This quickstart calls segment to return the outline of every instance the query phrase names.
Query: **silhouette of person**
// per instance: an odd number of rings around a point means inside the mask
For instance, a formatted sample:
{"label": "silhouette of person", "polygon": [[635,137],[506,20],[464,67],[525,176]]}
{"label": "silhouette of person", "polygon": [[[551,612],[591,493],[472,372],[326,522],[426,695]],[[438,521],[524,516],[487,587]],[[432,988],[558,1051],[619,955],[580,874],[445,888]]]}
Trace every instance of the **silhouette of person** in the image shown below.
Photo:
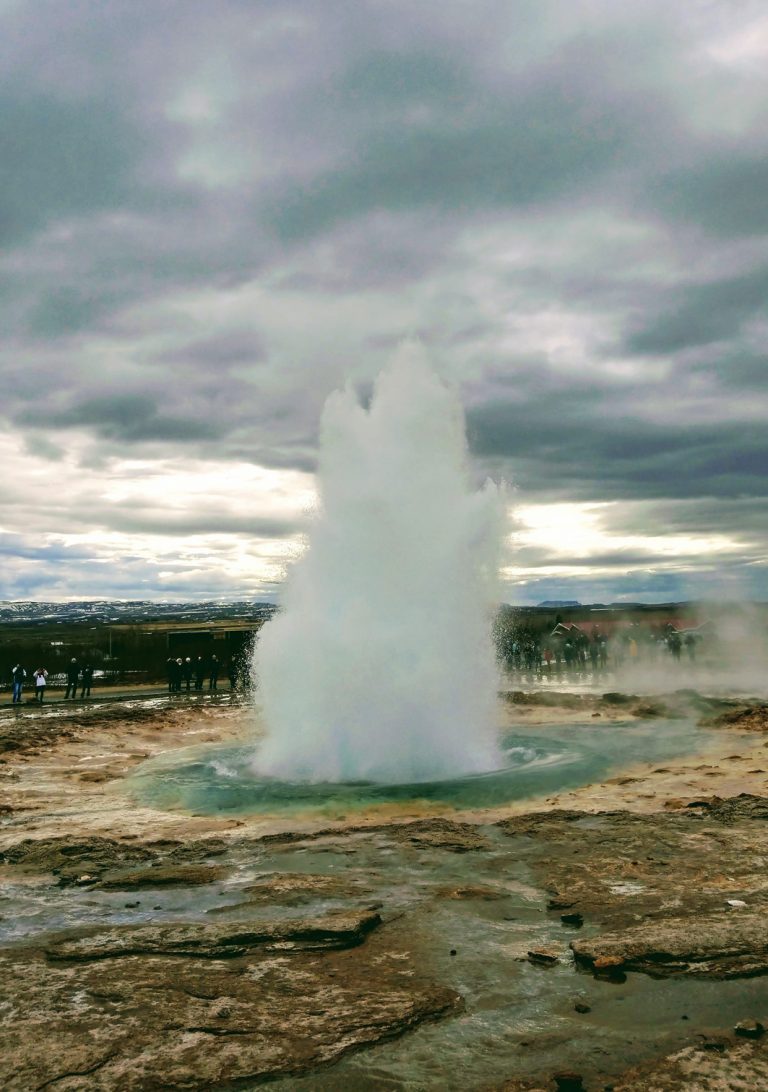
{"label": "silhouette of person", "polygon": [[12,704],[22,703],[22,694],[23,684],[26,677],[26,671],[20,664],[16,664],[12,670]]}
{"label": "silhouette of person", "polygon": [[193,669],[191,658],[188,655],[183,662],[183,676],[186,686],[186,692],[190,691]]}
{"label": "silhouette of person", "polygon": [[81,698],[90,697],[91,687],[94,673],[94,669],[89,663],[83,667],[81,679]]}
{"label": "silhouette of person", "polygon": [[218,688],[217,684],[220,667],[220,663],[216,654],[213,654],[211,658],[211,664],[209,682],[209,690],[216,691]]}
{"label": "silhouette of person", "polygon": [[67,682],[65,694],[65,699],[72,697],[77,698],[77,689],[79,677],[79,667],[75,658],[73,656],[67,668]]}
{"label": "silhouette of person", "polygon": [[195,691],[202,691],[205,673],[205,663],[202,656],[198,656],[194,666],[195,684]]}

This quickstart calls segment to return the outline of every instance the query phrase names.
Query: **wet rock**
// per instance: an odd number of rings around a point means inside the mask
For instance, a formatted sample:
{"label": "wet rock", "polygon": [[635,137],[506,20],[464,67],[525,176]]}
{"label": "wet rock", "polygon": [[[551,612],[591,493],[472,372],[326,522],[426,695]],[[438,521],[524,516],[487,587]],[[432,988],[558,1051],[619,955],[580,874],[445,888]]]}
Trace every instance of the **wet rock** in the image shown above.
{"label": "wet rock", "polygon": [[110,870],[103,874],[95,887],[99,889],[136,889],[178,885],[193,886],[212,883],[223,878],[228,870],[222,866],[181,864],[179,865],[162,865],[139,868]]}
{"label": "wet rock", "polygon": [[193,861],[200,861],[225,854],[230,849],[230,843],[223,838],[215,837],[207,837],[184,842],[169,839],[157,840],[147,843],[147,849],[156,854],[158,859],[176,862]]}
{"label": "wet rock", "polygon": [[109,772],[103,769],[84,770],[76,775],[78,780],[85,783],[93,783],[97,784],[107,782],[121,775],[117,771]]}
{"label": "wet rock", "polygon": [[237,959],[217,960],[157,952],[151,958],[137,957],[71,963],[49,962],[29,950],[0,953],[0,973],[4,998],[13,1000],[13,1021],[0,1025],[0,1087],[15,1092],[50,1086],[65,1092],[93,1089],[139,1092],[155,1088],[198,1090],[265,1083],[283,1077],[294,1078],[338,1060],[343,1054],[405,1034],[423,1022],[447,1016],[461,1009],[460,995],[422,978],[407,953],[390,945],[383,931],[369,935],[367,943],[349,950],[305,951],[253,949]]}
{"label": "wet rock", "polygon": [[768,732],[768,704],[749,704],[725,711],[713,718],[710,722],[718,727],[735,728],[742,730],[761,732]]}
{"label": "wet rock", "polygon": [[584,1088],[582,1076],[574,1071],[567,1070],[553,1074],[553,1078],[557,1092],[583,1092]]}
{"label": "wet rock", "polygon": [[358,834],[387,836],[394,841],[427,848],[437,848],[461,853],[470,851],[491,849],[490,843],[478,830],[476,825],[442,818],[423,819],[375,824],[337,826],[309,832],[288,831],[264,835],[254,842],[256,846],[318,842],[330,838],[340,838],[345,839]]}
{"label": "wet rock", "polygon": [[676,1052],[664,1058],[633,1067],[624,1073],[614,1084],[614,1092],[674,1092],[691,1089],[713,1092],[741,1089],[751,1092],[768,1087],[768,1057],[764,1045],[765,1041],[732,1043],[722,1038],[707,1040],[713,1045],[716,1041],[719,1049],[714,1049],[703,1042]]}
{"label": "wet rock", "polygon": [[435,894],[439,897],[457,900],[472,900],[493,901],[508,898],[510,893],[504,889],[487,885],[467,884],[454,887],[448,886],[437,887]]}
{"label": "wet rock", "polygon": [[582,914],[578,912],[569,912],[571,913],[562,914],[560,918],[561,922],[565,925],[577,928],[582,928],[584,921],[584,919]]}
{"label": "wet rock", "polygon": [[155,854],[146,847],[98,836],[85,839],[65,837],[39,839],[25,839],[0,853],[0,862],[42,872],[59,872],[63,870],[76,870],[80,873],[88,871],[96,872],[126,863],[141,862],[153,859]]}
{"label": "wet rock", "polygon": [[702,978],[724,979],[768,973],[768,935],[765,928],[765,911],[741,911],[738,915],[722,913],[690,921],[689,917],[658,919],[616,932],[572,941],[570,946],[578,964],[597,971],[609,962],[623,970],[643,971],[656,977],[683,975]]}
{"label": "wet rock", "polygon": [[654,718],[667,717],[671,714],[669,707],[662,703],[656,702],[651,703],[641,703],[634,707],[632,711],[634,716],[641,718]]}
{"label": "wet rock", "polygon": [[45,946],[45,954],[50,961],[79,962],[140,955],[184,956],[202,959],[230,959],[240,957],[256,949],[275,950],[306,950],[353,947],[362,943],[368,933],[382,923],[378,913],[337,912],[316,918],[298,919],[270,922],[221,924],[199,923],[120,925],[98,930],[83,930],[65,935]]}
{"label": "wet rock", "polygon": [[580,1014],[586,1014],[591,1012],[591,1006],[584,1002],[576,1002],[574,1005],[574,1011]]}
{"label": "wet rock", "polygon": [[551,1083],[547,1082],[548,1088],[539,1082],[522,1079],[511,1079],[494,1089],[493,1092],[551,1092]]}
{"label": "wet rock", "polygon": [[607,981],[620,983],[626,981],[626,975],[624,971],[624,964],[622,958],[615,956],[599,956],[592,962],[591,969],[595,977]]}
{"label": "wet rock", "polygon": [[760,1039],[765,1033],[766,1029],[764,1025],[758,1021],[754,1020],[744,1020],[735,1025],[734,1030],[734,1034],[740,1037],[751,1039]]}
{"label": "wet rock", "polygon": [[527,958],[529,962],[535,965],[550,967],[556,965],[560,962],[558,953],[548,949],[532,949],[527,952]]}
{"label": "wet rock", "polygon": [[589,705],[592,700],[591,696],[564,692],[530,691],[504,691],[499,695],[507,704],[559,708],[579,708]]}
{"label": "wet rock", "polygon": [[744,793],[735,797],[724,799],[715,798],[713,802],[707,803],[710,817],[719,822],[729,824],[743,820],[768,820],[768,798]]}
{"label": "wet rock", "polygon": [[438,820],[419,821],[405,824],[392,830],[395,836],[421,848],[432,848],[445,850],[456,853],[463,853],[490,849],[490,843],[472,824],[460,823],[449,820],[436,819]]}
{"label": "wet rock", "polygon": [[524,851],[538,882],[550,892],[547,909],[580,912],[586,920],[601,922],[610,930],[632,927],[644,920],[689,914],[704,916],[721,912],[728,897],[740,898],[751,906],[766,905],[763,858],[765,833],[759,818],[768,804],[767,798],[746,796],[707,802],[707,807],[643,815],[617,811],[596,815],[562,810],[513,817],[498,824],[498,828],[511,838],[526,836],[530,844],[518,844],[517,852]]}
{"label": "wet rock", "polygon": [[16,866],[26,872],[50,872],[58,877],[57,883],[63,887],[95,883],[117,875],[120,881],[112,886],[138,886],[140,883],[127,883],[133,870],[139,880],[142,865],[167,866],[169,879],[161,880],[159,873],[152,878],[163,883],[203,882],[193,880],[191,871],[188,880],[170,880],[173,868],[184,863],[202,862],[211,857],[220,855],[228,849],[227,843],[217,838],[200,839],[185,843],[169,840],[140,843],[97,836],[86,838],[64,837],[42,839],[25,839],[0,852],[0,863]]}
{"label": "wet rock", "polygon": [[242,893],[249,895],[251,902],[256,905],[265,904],[299,905],[319,898],[328,899],[352,898],[363,894],[366,889],[360,880],[344,876],[334,876],[322,874],[296,873],[269,873],[260,878],[258,882],[240,889]]}
{"label": "wet rock", "polygon": [[699,1036],[701,1049],[720,1053],[724,1053],[732,1043],[726,1036],[717,1034],[703,1034]]}
{"label": "wet rock", "polygon": [[552,911],[562,909],[568,910],[574,906],[574,900],[566,895],[554,895],[547,902],[547,909]]}

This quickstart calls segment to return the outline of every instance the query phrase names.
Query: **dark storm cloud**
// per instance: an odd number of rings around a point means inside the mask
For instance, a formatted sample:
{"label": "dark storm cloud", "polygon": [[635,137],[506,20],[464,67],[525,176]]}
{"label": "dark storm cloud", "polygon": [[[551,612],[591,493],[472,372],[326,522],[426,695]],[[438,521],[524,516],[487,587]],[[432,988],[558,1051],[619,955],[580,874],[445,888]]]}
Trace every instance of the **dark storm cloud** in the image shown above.
{"label": "dark storm cloud", "polygon": [[287,519],[233,515],[227,512],[204,511],[180,514],[166,511],[130,512],[115,506],[104,512],[105,525],[121,532],[173,536],[186,536],[240,535],[259,538],[278,539],[292,536],[304,529],[305,521],[301,519]]}
{"label": "dark storm cloud", "polygon": [[728,339],[739,333],[744,323],[751,319],[768,316],[768,267],[762,267],[745,275],[686,286],[673,293],[674,301],[659,314],[646,319],[645,325],[629,336],[627,346],[630,352],[663,355]]}
{"label": "dark storm cloud", "polygon": [[217,370],[231,365],[254,364],[265,358],[265,349],[258,335],[253,330],[232,330],[223,333],[191,342],[161,355],[160,359],[169,363],[189,363]]}
{"label": "dark storm cloud", "polygon": [[[42,0],[0,7],[0,280],[2,410],[30,451],[62,462],[76,448],[80,467],[108,467],[113,457],[207,457],[313,471],[322,400],[350,377],[362,390],[404,336],[420,335],[466,399],[475,460],[514,480],[529,499],[616,501],[615,520],[644,505],[645,534],[689,520],[696,535],[719,525],[717,497],[740,527],[766,535],[745,497],[757,508],[768,463],[760,422],[768,411],[761,339],[768,295],[768,79],[764,65],[715,58],[747,28],[753,9],[742,5],[479,0],[475,4],[291,0],[206,4]],[[181,514],[173,531],[155,514],[113,509],[98,524],[138,534],[208,534],[213,520]],[[271,538],[297,529],[269,519],[258,533]],[[221,517],[229,534],[241,535],[239,520]]]}
{"label": "dark storm cloud", "polygon": [[764,394],[768,380],[768,352],[761,354],[746,349],[737,351],[714,363],[702,363],[698,365],[698,370],[706,373],[715,371],[722,386],[743,389],[755,388]]}
{"label": "dark storm cloud", "polygon": [[612,510],[611,523],[620,534],[643,535],[651,525],[661,528],[666,532],[681,535],[704,536],[734,528],[746,543],[765,551],[765,544],[768,540],[768,487],[765,494],[745,497],[730,497],[704,496],[692,498],[658,499],[634,501],[621,504]]}
{"label": "dark storm cloud", "polygon": [[694,167],[661,178],[654,190],[658,208],[685,222],[692,222],[714,236],[729,238],[768,233],[768,203],[765,196],[768,191],[768,147],[764,146],[758,152],[745,156],[739,145],[713,145],[707,157]]}
{"label": "dark storm cloud", "polygon": [[570,93],[545,79],[542,86],[513,93],[506,101],[483,102],[437,123],[393,124],[388,132],[374,133],[354,150],[350,167],[313,178],[310,186],[298,187],[281,196],[273,205],[274,224],[283,239],[301,239],[330,227],[337,222],[374,210],[404,211],[423,206],[466,213],[474,209],[541,204],[574,191],[608,167],[626,140],[624,129],[636,122],[639,111],[625,105],[625,116],[573,88]]}
{"label": "dark storm cloud", "polygon": [[51,414],[46,422],[50,428],[59,429],[90,427],[102,438],[130,443],[146,441],[159,441],[189,443],[194,441],[216,439],[222,434],[221,428],[212,421],[201,418],[183,417],[161,413],[153,399],[138,395],[117,395],[86,399],[67,410]]}
{"label": "dark storm cloud", "polygon": [[662,424],[632,418],[615,407],[607,414],[588,400],[587,392],[565,394],[555,407],[545,398],[529,398],[523,403],[493,403],[472,409],[468,416],[470,445],[477,457],[507,459],[516,469],[515,481],[523,491],[566,493],[575,499],[712,496],[764,496],[768,464],[768,436],[760,423]]}
{"label": "dark storm cloud", "polygon": [[72,286],[59,286],[41,292],[37,301],[32,307],[28,317],[28,329],[33,336],[43,338],[55,338],[74,333],[89,328],[97,318],[106,313],[117,301],[114,295],[104,296],[95,291],[91,292]]}
{"label": "dark storm cloud", "polygon": [[129,198],[132,167],[141,147],[141,140],[135,128],[130,125],[119,106],[107,99],[68,100],[55,95],[15,90],[0,85],[0,245],[17,245],[30,235],[59,218],[88,214],[117,207]]}

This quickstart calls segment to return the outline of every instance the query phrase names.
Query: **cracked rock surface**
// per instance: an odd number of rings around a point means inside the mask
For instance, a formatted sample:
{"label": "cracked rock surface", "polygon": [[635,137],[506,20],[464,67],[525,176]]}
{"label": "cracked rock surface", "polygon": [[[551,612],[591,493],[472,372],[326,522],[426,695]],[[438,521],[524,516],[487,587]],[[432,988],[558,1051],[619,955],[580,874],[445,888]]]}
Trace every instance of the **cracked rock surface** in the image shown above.
{"label": "cracked rock surface", "polygon": [[[457,1011],[461,997],[453,990],[428,983],[415,974],[407,953],[390,950],[383,934],[358,948],[381,920],[370,912],[262,925],[258,932],[228,926],[111,930],[58,942],[43,952],[21,949],[0,955],[0,977],[14,1005],[13,1020],[5,1020],[0,1039],[4,1089],[24,1092],[50,1086],[70,1092],[84,1088],[132,1090],[156,1088],[205,1089],[247,1079],[260,1082],[327,1065],[347,1052],[403,1034],[421,1023]],[[352,950],[317,951],[318,946]]]}

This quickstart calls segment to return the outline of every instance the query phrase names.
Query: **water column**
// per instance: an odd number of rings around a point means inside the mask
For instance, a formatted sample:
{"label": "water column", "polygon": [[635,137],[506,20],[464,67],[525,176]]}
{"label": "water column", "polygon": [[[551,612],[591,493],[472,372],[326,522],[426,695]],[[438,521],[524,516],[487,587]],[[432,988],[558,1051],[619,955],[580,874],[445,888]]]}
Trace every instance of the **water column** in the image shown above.
{"label": "water column", "polygon": [[492,482],[475,491],[470,486],[463,409],[456,395],[437,378],[419,347],[407,346],[379,376],[367,409],[349,388],[328,398],[321,422],[318,509],[309,532],[307,549],[290,571],[279,613],[262,629],[254,663],[267,735],[254,760],[257,772],[287,780],[409,782],[456,776],[496,768],[500,763],[494,731],[497,676],[489,619],[497,604],[496,579],[504,510],[503,495]]}

